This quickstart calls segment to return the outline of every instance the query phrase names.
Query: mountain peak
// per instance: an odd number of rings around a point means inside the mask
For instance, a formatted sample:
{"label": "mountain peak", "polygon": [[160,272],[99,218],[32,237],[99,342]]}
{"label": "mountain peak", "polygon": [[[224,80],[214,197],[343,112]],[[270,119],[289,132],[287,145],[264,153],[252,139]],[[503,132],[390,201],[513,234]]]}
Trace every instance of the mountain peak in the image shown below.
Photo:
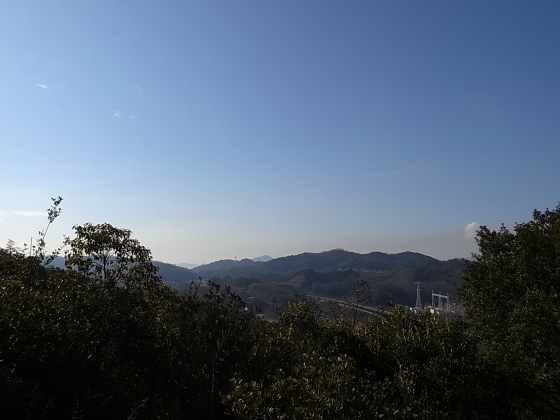
{"label": "mountain peak", "polygon": [[263,256],[253,258],[251,259],[255,262],[266,262],[272,260],[273,258],[268,255],[261,255]]}

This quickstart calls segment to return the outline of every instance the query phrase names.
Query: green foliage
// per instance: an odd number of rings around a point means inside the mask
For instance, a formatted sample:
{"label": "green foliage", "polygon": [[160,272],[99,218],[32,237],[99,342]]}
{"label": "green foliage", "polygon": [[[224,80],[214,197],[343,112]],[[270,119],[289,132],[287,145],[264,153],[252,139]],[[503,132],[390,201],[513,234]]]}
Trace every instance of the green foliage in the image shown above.
{"label": "green foliage", "polygon": [[[219,419],[228,411],[237,419],[501,419],[558,418],[559,343],[560,209],[534,214],[534,222],[518,225],[513,233],[504,228],[494,233],[483,227],[479,233],[480,254],[466,266],[464,292],[471,320],[444,321],[428,312],[417,313],[394,307],[385,316],[359,318],[360,306],[368,303],[371,293],[367,280],[358,283],[349,302],[350,313],[339,317],[326,316],[316,302],[298,297],[279,313],[277,323],[258,318],[230,288],[211,282],[192,282],[187,293],[178,293],[160,283],[150,252],[131,237],[131,232],[108,224],[75,226],[76,238],[67,240],[67,269],[45,268],[37,255],[29,257],[12,244],[0,251],[0,412],[7,418],[51,419],[104,418],[129,419]],[[250,281],[251,288],[262,283]]]}
{"label": "green foliage", "polygon": [[560,417],[560,310],[560,204],[556,209],[543,212],[534,210],[532,221],[515,225],[512,232],[503,225],[499,231],[492,231],[482,226],[477,233],[479,252],[466,266],[462,291],[475,330],[486,348],[488,360],[497,366],[509,380],[510,392],[514,398],[520,411],[536,418]]}
{"label": "green foliage", "polygon": [[67,238],[65,244],[71,248],[65,253],[66,265],[69,269],[75,269],[86,276],[103,280],[112,286],[121,284],[127,287],[140,286],[144,287],[151,286],[158,282],[156,266],[152,264],[151,251],[141,245],[138,240],[132,239],[130,230],[116,228],[107,223],[94,225],[88,223],[82,226],[73,226],[77,237],[73,239]]}
{"label": "green foliage", "polygon": [[199,287],[194,284],[189,294],[179,294],[161,284],[151,261],[150,252],[130,237],[130,231],[117,229],[108,224],[92,226],[75,227],[77,238],[67,241],[68,270],[42,267],[42,257],[27,257],[13,245],[0,252],[0,411],[10,418],[180,418],[191,415],[201,418],[217,418],[222,411],[219,394],[231,385],[229,380],[241,360],[243,331],[254,317],[239,298],[228,289],[222,292],[216,284],[200,297]]}
{"label": "green foliage", "polygon": [[55,198],[51,198],[53,203],[51,207],[45,211],[47,212],[48,223],[46,227],[38,233],[38,237],[37,242],[35,246],[33,246],[34,256],[40,260],[44,265],[48,265],[58,254],[60,252],[61,248],[53,251],[50,256],[46,256],[46,243],[45,239],[48,232],[50,226],[60,215],[62,210],[60,205],[64,198],[60,197]]}
{"label": "green foliage", "polygon": [[479,355],[476,341],[467,334],[468,325],[461,320],[443,321],[428,312],[417,314],[394,307],[384,322],[376,321],[365,326],[362,331],[374,360],[379,361],[375,368],[379,378],[384,378],[379,392],[387,398],[383,403],[386,415],[390,415],[390,410],[401,413],[395,418],[409,418],[413,413],[420,418],[449,418],[458,419],[481,418],[510,418],[509,404],[504,399],[496,383],[492,373],[485,366]]}
{"label": "green foliage", "polygon": [[363,306],[367,306],[371,304],[371,286],[365,279],[361,279],[356,282],[356,284],[352,290],[351,296],[347,300],[348,305],[344,308],[347,308],[349,320],[353,329],[361,318],[363,318],[363,313],[360,308]]}
{"label": "green foliage", "polygon": [[425,313],[419,315],[396,308],[384,319],[373,318],[366,324],[352,325],[341,319],[325,319],[314,302],[299,299],[291,304],[281,315],[278,324],[263,323],[258,325],[253,349],[248,353],[251,366],[259,366],[233,379],[233,388],[224,400],[241,419],[296,419],[381,418],[402,419],[417,418],[470,419],[475,418],[488,419],[511,418],[510,404],[501,392],[493,372],[487,369],[480,359],[476,343],[466,332],[468,325],[461,321],[443,322],[433,315]]}
{"label": "green foliage", "polygon": [[[337,328],[322,318],[320,311],[315,303],[300,298],[290,304],[287,310],[283,311],[277,324],[263,321],[254,324],[253,331],[255,335],[252,348],[247,352],[248,367],[232,380],[233,390],[223,399],[241,419],[320,419],[359,418],[361,404],[367,400],[367,394],[362,393],[359,385],[363,383],[357,374],[354,360],[336,351],[336,343],[331,342],[332,334]],[[351,388],[354,392],[353,396],[348,392]]]}
{"label": "green foliage", "polygon": [[[332,358],[321,356],[315,353],[300,355],[298,362],[289,373],[280,368],[275,371],[266,385],[255,381],[245,382],[238,379],[233,381],[234,387],[226,399],[230,402],[232,410],[241,418],[246,419],[321,419],[362,418],[358,409],[361,405],[367,404],[367,395],[360,392],[359,386],[352,360],[343,356]],[[349,393],[350,388],[353,392]]]}

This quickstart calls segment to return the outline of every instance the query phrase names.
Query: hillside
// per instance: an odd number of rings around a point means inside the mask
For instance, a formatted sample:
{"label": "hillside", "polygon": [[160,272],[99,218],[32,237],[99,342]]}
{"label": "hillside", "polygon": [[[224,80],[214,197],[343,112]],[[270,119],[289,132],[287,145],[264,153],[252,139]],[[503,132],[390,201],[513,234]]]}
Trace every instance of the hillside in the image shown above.
{"label": "hillside", "polygon": [[230,260],[223,260],[195,268],[193,271],[204,278],[231,285],[233,289],[249,302],[268,308],[273,301],[286,302],[298,294],[302,295],[311,294],[337,298],[348,297],[357,281],[364,278],[372,288],[372,304],[383,305],[389,300],[401,305],[414,305],[416,300],[416,282],[420,282],[422,303],[431,303],[431,291],[449,293],[451,298],[457,302],[457,288],[461,280],[463,261],[458,259],[446,261],[441,261],[419,253],[407,252],[392,254],[377,252],[362,254],[336,249],[319,253],[307,253],[279,258],[266,262],[256,262],[246,259],[238,261]]}
{"label": "hillside", "polygon": [[[173,288],[182,291],[187,290],[190,282],[199,278],[209,279],[222,284],[227,284],[250,304],[270,308],[275,301],[283,303],[293,299],[295,294],[304,295],[311,294],[337,298],[348,297],[357,281],[361,279],[367,280],[372,289],[372,304],[383,305],[389,300],[401,305],[414,305],[416,298],[416,282],[420,282],[422,303],[431,303],[431,291],[449,293],[452,299],[456,301],[457,288],[461,280],[463,260],[440,261],[431,257],[412,252],[389,254],[378,252],[362,254],[336,249],[319,253],[305,253],[270,260],[265,262],[246,259],[238,260],[222,260],[190,269],[158,261],[154,261],[163,282]],[[64,268],[64,258],[58,257],[53,261],[52,266]]]}
{"label": "hillside", "polygon": [[247,259],[238,261],[230,260],[223,260],[196,267],[192,270],[204,277],[217,277],[229,275],[262,276],[268,276],[289,275],[301,270],[308,269],[324,272],[349,269],[360,270],[390,270],[408,264],[428,263],[439,262],[435,259],[415,252],[406,252],[395,254],[388,254],[380,252],[374,252],[366,254],[362,254],[336,249],[319,253],[305,253],[273,259],[265,262],[257,262]]}

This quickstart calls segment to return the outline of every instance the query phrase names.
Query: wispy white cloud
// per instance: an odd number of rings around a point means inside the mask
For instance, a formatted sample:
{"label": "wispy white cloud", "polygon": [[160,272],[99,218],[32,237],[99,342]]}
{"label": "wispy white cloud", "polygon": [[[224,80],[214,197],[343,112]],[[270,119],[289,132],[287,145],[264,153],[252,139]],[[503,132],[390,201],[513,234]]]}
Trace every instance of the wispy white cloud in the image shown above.
{"label": "wispy white cloud", "polygon": [[46,213],[43,211],[15,211],[12,213],[18,216],[29,217],[41,217],[45,215]]}
{"label": "wispy white cloud", "polygon": [[112,115],[119,119],[122,118],[129,118],[132,120],[136,120],[138,117],[134,115],[130,116],[125,113],[124,113],[120,111],[115,111]]}
{"label": "wispy white cloud", "polygon": [[141,93],[143,93],[143,91],[139,86],[135,85],[132,86],[136,89],[134,90],[136,90]]}
{"label": "wispy white cloud", "polygon": [[48,86],[47,86],[43,84],[37,84],[34,86],[44,89],[48,89]]}
{"label": "wispy white cloud", "polygon": [[477,229],[479,228],[479,224],[476,222],[472,222],[465,226],[464,230],[465,238],[469,240],[471,240],[475,238]]}

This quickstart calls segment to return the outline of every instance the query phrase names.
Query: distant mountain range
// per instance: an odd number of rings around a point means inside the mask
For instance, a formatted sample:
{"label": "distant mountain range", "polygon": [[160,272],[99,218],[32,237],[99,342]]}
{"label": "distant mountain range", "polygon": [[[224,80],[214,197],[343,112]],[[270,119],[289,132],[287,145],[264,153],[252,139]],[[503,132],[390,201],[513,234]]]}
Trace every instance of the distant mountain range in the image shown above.
{"label": "distant mountain range", "polygon": [[191,271],[204,278],[231,285],[244,299],[266,308],[272,300],[283,302],[293,299],[294,294],[304,295],[311,294],[337,298],[348,297],[357,281],[363,279],[372,287],[372,303],[382,305],[388,300],[405,305],[414,305],[416,297],[416,281],[421,284],[421,298],[423,303],[431,303],[431,291],[449,293],[452,300],[457,301],[457,289],[461,279],[464,261],[459,259],[443,261],[415,252],[405,252],[394,254],[375,252],[363,254],[337,249],[318,253],[306,253],[274,259],[266,262],[256,262],[250,259],[236,260],[223,260],[199,266]]}
{"label": "distant mountain range", "polygon": [[[181,266],[154,261],[163,282],[171,287],[180,290],[187,290],[191,281],[201,278],[231,285],[242,297],[262,306],[266,305],[276,298],[285,301],[293,298],[294,294],[313,294],[339,298],[348,296],[357,280],[365,278],[372,287],[372,297],[375,304],[383,304],[387,299],[402,304],[414,305],[416,293],[416,282],[420,282],[422,290],[422,302],[431,303],[431,290],[451,294],[451,299],[456,299],[457,288],[461,280],[464,261],[459,259],[443,261],[415,252],[405,252],[394,254],[375,252],[362,254],[336,249],[319,253],[307,253],[272,259],[268,255],[252,259],[232,260],[226,259],[198,266],[191,269]],[[64,259],[58,256],[51,265],[64,268]]]}
{"label": "distant mountain range", "polygon": [[252,258],[253,261],[258,262],[267,262],[273,259],[273,257],[271,257],[268,255],[263,255],[259,257]]}
{"label": "distant mountain range", "polygon": [[[250,260],[257,262],[266,262],[272,260],[273,258],[268,255],[264,255],[262,256],[253,258]],[[200,264],[183,263],[175,264],[175,265],[189,269],[193,269],[200,266]]]}
{"label": "distant mountain range", "polygon": [[366,254],[362,254],[336,249],[319,253],[306,253],[273,259],[268,261],[256,261],[248,259],[237,260],[222,260],[196,267],[192,270],[204,277],[231,275],[261,276],[266,275],[283,275],[292,274],[298,271],[306,269],[323,272],[352,269],[359,271],[366,270],[390,270],[408,264],[432,263],[439,262],[437,259],[414,252],[406,252],[395,254],[388,254],[380,252],[374,252]]}

